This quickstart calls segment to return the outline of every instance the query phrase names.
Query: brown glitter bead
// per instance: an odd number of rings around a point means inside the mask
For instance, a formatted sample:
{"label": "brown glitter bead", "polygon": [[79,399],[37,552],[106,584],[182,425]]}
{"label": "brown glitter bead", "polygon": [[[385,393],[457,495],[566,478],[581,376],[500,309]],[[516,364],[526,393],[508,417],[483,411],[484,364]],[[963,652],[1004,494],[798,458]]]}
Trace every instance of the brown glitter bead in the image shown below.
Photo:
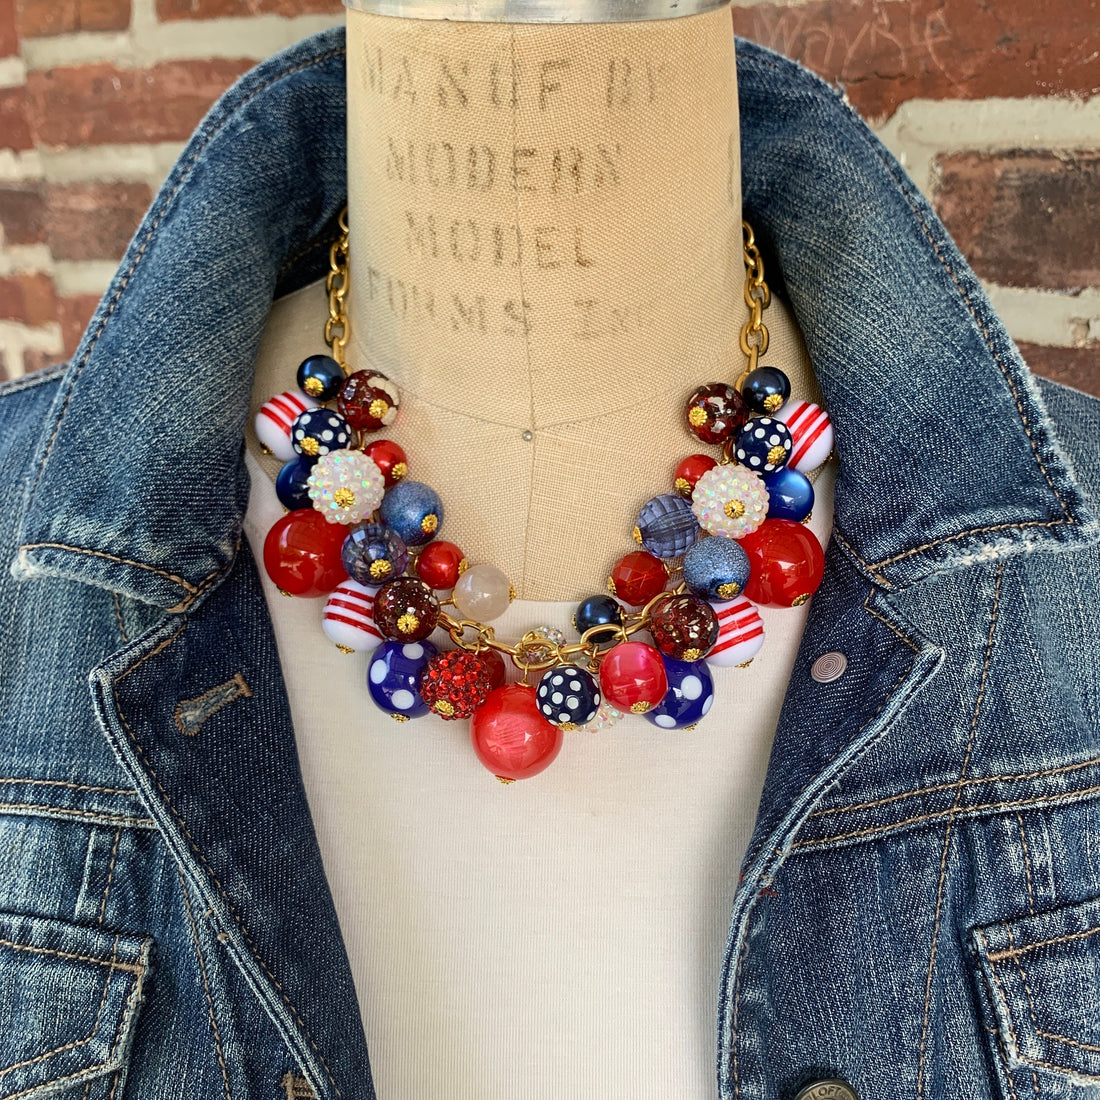
{"label": "brown glitter bead", "polygon": [[685,413],[688,427],[699,439],[709,444],[721,444],[737,434],[745,424],[749,414],[746,403],[740,392],[728,383],[715,382],[697,388],[686,402]]}
{"label": "brown glitter bead", "polygon": [[680,595],[661,602],[653,611],[649,627],[655,645],[663,654],[676,660],[698,660],[705,656],[714,646],[718,638],[720,626],[717,616],[709,603],[694,596]]}
{"label": "brown glitter bead", "polygon": [[386,583],[379,588],[374,604],[374,621],[381,633],[390,639],[406,642],[418,641],[427,637],[437,626],[440,610],[439,603],[429,587],[416,577],[400,577]]}

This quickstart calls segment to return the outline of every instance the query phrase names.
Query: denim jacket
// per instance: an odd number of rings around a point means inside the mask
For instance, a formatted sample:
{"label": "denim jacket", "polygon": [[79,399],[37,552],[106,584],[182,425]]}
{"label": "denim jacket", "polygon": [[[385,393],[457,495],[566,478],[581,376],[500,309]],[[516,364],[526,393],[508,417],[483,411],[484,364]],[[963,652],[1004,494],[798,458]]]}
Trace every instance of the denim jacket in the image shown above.
{"label": "denim jacket", "polygon": [[[864,1100],[1100,1096],[1100,400],[1031,376],[968,266],[913,183],[834,89],[778,55],[738,41],[745,209],[765,247],[769,273],[795,313],[833,420],[841,463],[824,580],[813,601],[783,706],[716,989],[716,1089],[721,1098],[791,1098],[806,1085],[841,1077]],[[277,1100],[278,1096],[360,1100],[375,1096],[355,992],[304,795],[287,700],[254,552],[240,534],[249,488],[242,443],[258,343],[272,299],[321,276],[346,188],[344,36],[333,29],[254,68],[211,109],[154,201],[70,364],[11,382],[0,390],[0,640],[0,1098]],[[845,674],[825,684],[809,674],[816,657],[832,650],[848,656]]]}

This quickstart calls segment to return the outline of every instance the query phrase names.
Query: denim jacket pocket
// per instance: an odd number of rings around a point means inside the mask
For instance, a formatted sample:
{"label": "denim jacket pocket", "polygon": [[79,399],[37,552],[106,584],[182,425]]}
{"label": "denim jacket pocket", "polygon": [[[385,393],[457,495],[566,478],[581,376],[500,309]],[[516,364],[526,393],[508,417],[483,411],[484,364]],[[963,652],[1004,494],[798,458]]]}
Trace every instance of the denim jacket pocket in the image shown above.
{"label": "denim jacket pocket", "polygon": [[1067,1075],[1083,1084],[1100,1085],[1100,897],[971,929],[972,944],[990,1001],[1000,1051],[1010,1066]]}
{"label": "denim jacket pocket", "polygon": [[120,1070],[125,1066],[153,946],[152,938],[114,932],[52,919],[0,912],[0,1100],[31,1100]]}

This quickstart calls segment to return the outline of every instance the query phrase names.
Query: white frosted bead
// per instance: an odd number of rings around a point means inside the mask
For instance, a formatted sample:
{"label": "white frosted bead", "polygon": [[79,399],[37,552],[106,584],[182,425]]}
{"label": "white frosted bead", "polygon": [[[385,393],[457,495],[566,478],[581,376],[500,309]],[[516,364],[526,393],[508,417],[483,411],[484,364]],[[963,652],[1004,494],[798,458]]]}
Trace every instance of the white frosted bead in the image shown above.
{"label": "white frosted bead", "polygon": [[503,614],[514,597],[514,590],[508,577],[496,567],[490,564],[470,566],[459,578],[452,592],[456,607],[462,617],[482,622],[489,622]]}

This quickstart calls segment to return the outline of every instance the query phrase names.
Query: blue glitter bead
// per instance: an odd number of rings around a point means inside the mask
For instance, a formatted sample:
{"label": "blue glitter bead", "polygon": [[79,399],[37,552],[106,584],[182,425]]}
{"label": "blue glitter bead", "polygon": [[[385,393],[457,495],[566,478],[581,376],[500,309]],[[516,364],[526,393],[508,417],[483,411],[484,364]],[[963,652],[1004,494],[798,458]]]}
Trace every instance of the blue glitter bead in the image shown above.
{"label": "blue glitter bead", "polygon": [[736,456],[739,463],[761,476],[780,468],[786,464],[793,449],[793,439],[789,429],[783,421],[767,416],[750,418],[741,430],[737,441]]}
{"label": "blue glitter bead", "polygon": [[736,539],[715,535],[698,541],[684,554],[682,565],[683,579],[693,593],[705,599],[726,601],[736,598],[743,590],[749,579],[750,563],[748,556]]}
{"label": "blue glitter bead", "polygon": [[434,538],[443,522],[444,516],[442,503],[436,491],[422,482],[402,480],[388,490],[382,502],[380,511],[383,520],[408,546],[422,545]]}
{"label": "blue glitter bead", "polygon": [[275,484],[277,496],[285,508],[292,510],[312,507],[312,502],[309,496],[307,481],[315,461],[305,456],[299,456],[285,463],[278,473]]}
{"label": "blue glitter bead", "polygon": [[342,385],[345,377],[342,369],[335,359],[327,355],[315,355],[307,358],[299,365],[296,378],[298,387],[309,396],[320,402],[327,402],[336,396]]}
{"label": "blue glitter bead", "polygon": [[595,633],[589,640],[602,644],[618,636],[618,631],[614,628],[623,625],[623,607],[613,597],[603,594],[589,596],[579,604],[572,618],[573,626],[582,637],[586,631],[594,627],[607,625],[613,628]]}
{"label": "blue glitter bead", "polygon": [[568,726],[584,726],[595,717],[599,710],[601,696],[596,679],[587,671],[571,664],[548,669],[540,680],[536,693],[539,710],[553,725]]}
{"label": "blue glitter bead", "polygon": [[411,643],[391,640],[383,643],[374,650],[367,677],[369,692],[376,705],[399,721],[420,717],[429,712],[429,707],[422,697],[419,688],[421,674],[431,658],[438,652],[437,647],[427,640]]}
{"label": "blue glitter bead", "polygon": [[772,416],[783,406],[790,396],[791,384],[787,375],[777,368],[769,366],[761,366],[749,373],[742,383],[740,391],[749,409],[754,413]]}
{"label": "blue glitter bead", "polygon": [[308,410],[297,417],[291,427],[291,443],[297,453],[315,459],[348,446],[351,438],[350,428],[344,418],[338,414],[322,407]]}
{"label": "blue glitter bead", "polygon": [[637,518],[636,539],[647,551],[662,559],[669,559],[681,556],[700,536],[701,532],[692,509],[692,502],[674,493],[655,496],[644,504]]}
{"label": "blue glitter bead", "polygon": [[714,701],[714,692],[712,675],[705,660],[690,662],[678,661],[662,654],[669,686],[665,696],[659,704],[644,713],[644,717],[656,726],[666,729],[681,729],[693,725],[708,713]]}
{"label": "blue glitter bead", "polygon": [[364,585],[377,587],[403,574],[408,564],[408,551],[405,543],[396,533],[383,524],[366,521],[351,528],[342,546],[342,562],[349,576]]}
{"label": "blue glitter bead", "polygon": [[811,512],[815,497],[813,485],[803,473],[789,466],[785,466],[778,470],[762,476],[770,497],[769,498],[767,517],[802,522]]}

